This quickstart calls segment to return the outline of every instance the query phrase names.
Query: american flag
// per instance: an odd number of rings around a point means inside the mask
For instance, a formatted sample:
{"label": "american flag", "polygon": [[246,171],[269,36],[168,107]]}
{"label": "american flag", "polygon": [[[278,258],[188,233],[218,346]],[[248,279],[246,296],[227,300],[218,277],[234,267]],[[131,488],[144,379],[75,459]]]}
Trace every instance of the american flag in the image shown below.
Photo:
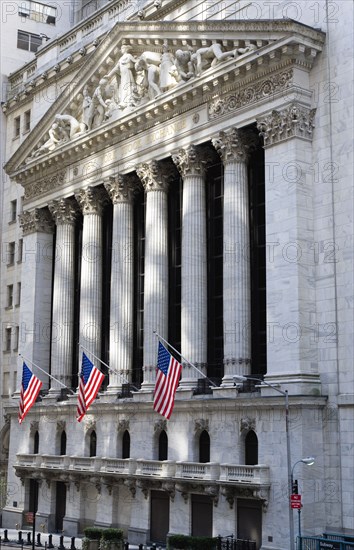
{"label": "american flag", "polygon": [[83,352],[82,361],[82,367],[81,371],[78,395],[77,420],[80,422],[85,415],[89,407],[96,397],[104,378],[104,375],[93,364]]}
{"label": "american flag", "polygon": [[18,416],[18,420],[21,425],[25,417],[35,402],[42,386],[42,382],[35,376],[25,363],[23,363],[23,368],[22,381],[20,395],[19,411]]}
{"label": "american flag", "polygon": [[182,365],[176,360],[172,356],[163,345],[159,341],[158,356],[157,371],[154,398],[154,403],[153,407],[155,411],[159,413],[167,419],[169,419],[173,411],[175,394],[179,381],[182,369]]}

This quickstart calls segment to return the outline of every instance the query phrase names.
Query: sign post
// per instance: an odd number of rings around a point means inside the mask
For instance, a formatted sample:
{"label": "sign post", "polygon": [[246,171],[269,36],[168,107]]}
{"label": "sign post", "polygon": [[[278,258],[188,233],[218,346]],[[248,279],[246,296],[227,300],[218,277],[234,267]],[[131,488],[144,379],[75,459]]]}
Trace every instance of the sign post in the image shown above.
{"label": "sign post", "polygon": [[300,509],[302,508],[301,495],[297,494],[293,494],[290,496],[290,500],[291,508],[294,509]]}

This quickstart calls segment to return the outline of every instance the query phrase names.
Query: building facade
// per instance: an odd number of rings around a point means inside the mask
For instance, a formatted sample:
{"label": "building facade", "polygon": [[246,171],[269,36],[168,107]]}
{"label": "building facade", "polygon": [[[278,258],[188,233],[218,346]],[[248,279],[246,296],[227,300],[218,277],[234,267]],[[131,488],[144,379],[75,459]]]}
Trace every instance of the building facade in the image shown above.
{"label": "building facade", "polygon": [[[131,5],[121,1],[105,2],[60,37],[41,46],[34,60],[9,78],[11,88],[2,109],[7,119],[6,174],[23,200],[23,212],[15,225],[21,239],[21,302],[19,306],[17,381],[21,379],[23,359],[43,382],[43,394],[21,426],[17,421],[18,387],[5,410],[9,443],[7,502],[2,514],[4,526],[25,525],[27,511],[35,511],[38,524],[73,536],[89,525],[122,527],[130,543],[164,542],[168,533],[203,535],[231,534],[256,541],[259,549],[289,548],[289,469],[305,456],[315,456],[315,465],[295,467],[303,498],[302,530],[309,534],[353,529],[353,462],[354,378],[352,366],[353,330],[353,282],[352,83],[352,6],[343,2],[198,2],[164,0]],[[152,410],[158,334],[182,353],[183,370],[172,417],[168,422]],[[83,349],[107,375],[100,395],[81,424],[76,421],[78,374]],[[36,122],[20,145],[10,132],[30,108]],[[16,250],[9,241],[6,254],[15,261]],[[3,339],[13,338],[13,328],[5,326]],[[3,262],[2,275],[6,283],[11,275]],[[288,425],[285,412],[289,394]],[[246,375],[256,380],[240,381]]]}

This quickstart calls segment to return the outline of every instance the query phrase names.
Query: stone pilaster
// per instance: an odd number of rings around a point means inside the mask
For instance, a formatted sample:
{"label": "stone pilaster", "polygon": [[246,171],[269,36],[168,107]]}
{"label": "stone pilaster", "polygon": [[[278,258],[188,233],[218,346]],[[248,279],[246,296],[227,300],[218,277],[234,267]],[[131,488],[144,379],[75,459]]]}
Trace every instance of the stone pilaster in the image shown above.
{"label": "stone pilaster", "polygon": [[135,178],[130,175],[120,175],[108,179],[104,185],[109,194],[113,204],[112,266],[111,271],[110,351],[110,367],[116,372],[110,371],[110,382],[108,390],[114,392],[121,389],[122,383],[131,382],[133,355],[133,316],[134,282],[133,217],[133,196],[137,182]]}
{"label": "stone pilaster", "polygon": [[[44,370],[48,369],[50,364],[50,337],[52,290],[53,242],[54,224],[48,209],[36,209],[32,211],[25,211],[20,217],[20,222],[23,232],[23,255],[22,260],[24,267],[24,276],[22,280],[21,297],[19,351],[28,361],[28,367],[32,369],[31,362],[35,363]],[[35,375],[43,381],[42,389],[48,389],[49,379],[43,372],[33,368]],[[18,381],[22,380],[22,363],[19,363]]]}
{"label": "stone pilaster", "polygon": [[[206,375],[207,351],[207,253],[205,176],[206,156],[204,150],[199,147],[191,146],[175,153],[172,158],[183,178],[183,224],[182,228],[181,309],[181,354]],[[187,363],[183,361],[183,372],[181,386],[188,387],[195,386],[196,380],[202,376]]]}
{"label": "stone pilaster", "polygon": [[148,389],[153,389],[155,381],[155,373],[157,361],[157,339],[153,331],[158,332],[162,337],[167,338],[168,324],[168,208],[167,195],[170,170],[165,169],[164,164],[154,161],[138,165],[136,170],[146,192],[146,225],[145,248],[144,309],[144,356],[143,363],[144,377],[143,388]]}
{"label": "stone pilaster", "polygon": [[212,141],[224,164],[224,202],[223,253],[224,257],[223,266],[223,305],[224,327],[224,375],[222,385],[233,385],[233,374],[250,374],[251,352],[251,305],[250,300],[249,209],[248,184],[247,177],[247,146],[245,137],[235,127],[225,132],[221,132]]}
{"label": "stone pilaster", "polygon": [[[73,338],[73,324],[75,281],[74,277],[75,271],[75,222],[78,211],[77,203],[71,199],[59,199],[49,204],[49,208],[57,227],[56,236],[56,249],[54,271],[52,326],[51,370],[53,376],[70,388],[72,382]],[[62,387],[56,380],[52,379],[51,384],[51,393],[58,393]]]}
{"label": "stone pilaster", "polygon": [[316,259],[314,249],[313,188],[313,156],[311,143],[313,132],[315,111],[296,102],[280,111],[273,111],[257,121],[258,128],[264,139],[266,173],[265,171],[267,246],[266,271],[267,290],[267,328],[268,332],[267,355],[267,381],[274,384],[281,383],[283,390],[288,386],[289,393],[308,394],[315,394],[319,392],[317,328],[315,286]]}
{"label": "stone pilaster", "polygon": [[104,203],[107,199],[105,193],[101,188],[88,187],[79,191],[75,196],[81,208],[83,215],[82,251],[81,272],[80,311],[80,343],[88,350],[100,358],[101,336],[102,298],[102,212]]}
{"label": "stone pilaster", "polygon": [[69,481],[67,485],[67,491],[66,506],[65,515],[63,519],[63,529],[68,536],[77,536],[80,531],[81,509],[83,497],[82,497],[79,480],[74,479]]}

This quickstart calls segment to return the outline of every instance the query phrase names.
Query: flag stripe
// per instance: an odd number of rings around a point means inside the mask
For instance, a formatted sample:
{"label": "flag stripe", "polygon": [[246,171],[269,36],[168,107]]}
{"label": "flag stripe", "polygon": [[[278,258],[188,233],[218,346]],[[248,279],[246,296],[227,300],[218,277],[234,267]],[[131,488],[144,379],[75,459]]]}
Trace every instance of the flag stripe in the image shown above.
{"label": "flag stripe", "polygon": [[97,369],[84,353],[83,353],[78,395],[77,414],[77,419],[80,423],[86,413],[89,407],[95,399],[104,379],[104,374]]}
{"label": "flag stripe", "polygon": [[22,382],[21,386],[19,407],[18,420],[20,424],[21,424],[35,402],[42,386],[42,382],[32,373],[25,363],[23,363],[23,369]]}
{"label": "flag stripe", "polygon": [[167,349],[159,341],[158,358],[158,362],[154,398],[154,410],[162,415],[168,420],[173,412],[175,394],[177,389],[182,369],[182,365],[168,353]]}

